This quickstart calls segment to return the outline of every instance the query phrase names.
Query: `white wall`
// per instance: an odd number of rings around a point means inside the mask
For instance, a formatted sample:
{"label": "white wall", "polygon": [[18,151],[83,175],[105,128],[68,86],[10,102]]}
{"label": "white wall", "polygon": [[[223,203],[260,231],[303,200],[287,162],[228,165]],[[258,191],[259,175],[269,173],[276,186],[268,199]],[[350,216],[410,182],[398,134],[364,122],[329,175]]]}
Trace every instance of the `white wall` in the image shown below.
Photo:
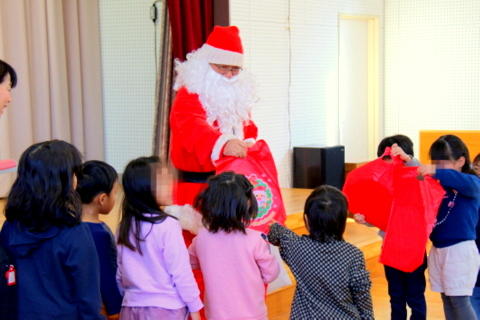
{"label": "white wall", "polygon": [[[155,84],[154,33],[153,23],[150,19],[150,10],[153,0],[99,0],[100,14],[102,59],[105,129],[106,161],[113,165],[117,170],[122,171],[128,161],[139,156],[151,155],[154,132],[155,106]],[[160,26],[156,32],[161,33]]]}
{"label": "white wall", "polygon": [[[292,147],[309,144],[322,145],[337,145],[339,140],[338,131],[338,14],[372,15],[380,17],[380,28],[383,28],[383,0],[346,0],[342,1],[330,0],[326,1],[310,0],[230,0],[230,24],[239,26],[246,51],[246,67],[255,74],[260,87],[259,94],[261,99],[254,110],[253,117],[259,126],[260,136],[265,138],[270,145],[278,167],[280,182],[283,187],[291,187]],[[380,83],[383,82],[383,71],[380,67]],[[380,47],[383,48],[383,39],[380,39]],[[383,98],[383,91],[381,91],[380,102]]]}
{"label": "white wall", "polygon": [[385,0],[385,134],[403,133],[411,137],[418,153],[418,130],[429,129],[456,130],[479,130],[480,124],[480,0],[400,0]]}

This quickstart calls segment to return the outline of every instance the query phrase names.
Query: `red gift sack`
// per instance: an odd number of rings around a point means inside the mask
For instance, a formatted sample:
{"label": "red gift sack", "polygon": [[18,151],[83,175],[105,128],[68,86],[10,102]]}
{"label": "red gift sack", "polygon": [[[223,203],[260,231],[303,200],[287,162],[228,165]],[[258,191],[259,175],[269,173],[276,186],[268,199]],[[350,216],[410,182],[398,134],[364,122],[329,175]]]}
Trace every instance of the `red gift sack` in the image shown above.
{"label": "red gift sack", "polygon": [[382,157],[389,154],[391,148],[386,148],[385,154],[379,158],[368,163],[352,171],[347,175],[343,190],[348,200],[349,206],[349,211],[354,214],[359,213],[364,214],[366,222],[386,231],[389,216],[391,209],[393,193],[393,171],[394,167],[404,166],[401,161],[397,161],[389,162],[382,160]]}
{"label": "red gift sack", "polygon": [[245,175],[254,187],[253,191],[257,200],[258,206],[258,215],[251,223],[249,228],[260,231],[264,233],[268,232],[268,224],[272,219],[284,225],[286,218],[286,214],[282,198],[278,181],[277,172],[273,158],[267,143],[263,140],[258,140],[248,151],[247,158],[227,157],[221,158],[216,164],[216,174],[227,171],[232,171],[236,173]]}
{"label": "red gift sack", "polygon": [[393,180],[394,195],[383,245],[380,260],[383,264],[405,272],[411,272],[415,270],[423,263],[427,241],[435,222],[437,213],[445,192],[439,182],[429,176],[418,179],[417,167],[394,167]]}

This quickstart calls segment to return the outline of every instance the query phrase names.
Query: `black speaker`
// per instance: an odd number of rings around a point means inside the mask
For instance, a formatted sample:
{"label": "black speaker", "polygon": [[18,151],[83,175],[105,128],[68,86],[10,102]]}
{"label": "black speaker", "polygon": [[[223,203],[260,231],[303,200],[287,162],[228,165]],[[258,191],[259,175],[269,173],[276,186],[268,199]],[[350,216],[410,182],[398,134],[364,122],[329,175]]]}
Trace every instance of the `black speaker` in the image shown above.
{"label": "black speaker", "polygon": [[321,147],[317,146],[302,146],[293,148],[293,188],[314,188],[323,184],[327,184],[341,189],[344,183],[345,169],[345,151],[344,146]]}

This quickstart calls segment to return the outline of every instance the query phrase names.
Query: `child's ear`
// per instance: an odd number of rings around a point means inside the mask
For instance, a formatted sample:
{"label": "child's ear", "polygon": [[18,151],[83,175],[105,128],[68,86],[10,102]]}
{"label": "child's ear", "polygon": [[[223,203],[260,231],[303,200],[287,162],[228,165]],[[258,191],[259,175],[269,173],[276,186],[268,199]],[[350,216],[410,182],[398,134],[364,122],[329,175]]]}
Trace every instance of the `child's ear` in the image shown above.
{"label": "child's ear", "polygon": [[460,158],[455,161],[455,163],[456,167],[460,169],[461,171],[461,169],[465,164],[466,160],[464,156],[461,156]]}
{"label": "child's ear", "polygon": [[104,205],[108,197],[109,196],[105,193],[101,193],[99,194],[95,197],[96,204],[97,203],[99,205]]}
{"label": "child's ear", "polygon": [[309,231],[309,228],[308,217],[305,213],[303,217],[304,219],[305,228]]}

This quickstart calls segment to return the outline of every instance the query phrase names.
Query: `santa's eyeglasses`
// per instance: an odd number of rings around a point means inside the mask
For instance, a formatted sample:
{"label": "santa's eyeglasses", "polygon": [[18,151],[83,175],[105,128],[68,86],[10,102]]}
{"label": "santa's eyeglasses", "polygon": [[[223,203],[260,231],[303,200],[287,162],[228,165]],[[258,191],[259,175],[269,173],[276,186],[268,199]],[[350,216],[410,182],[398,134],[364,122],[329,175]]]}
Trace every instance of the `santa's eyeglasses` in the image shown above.
{"label": "santa's eyeglasses", "polygon": [[237,75],[242,69],[241,67],[228,65],[215,64],[211,63],[212,67],[218,72],[223,75],[230,73],[233,75]]}

